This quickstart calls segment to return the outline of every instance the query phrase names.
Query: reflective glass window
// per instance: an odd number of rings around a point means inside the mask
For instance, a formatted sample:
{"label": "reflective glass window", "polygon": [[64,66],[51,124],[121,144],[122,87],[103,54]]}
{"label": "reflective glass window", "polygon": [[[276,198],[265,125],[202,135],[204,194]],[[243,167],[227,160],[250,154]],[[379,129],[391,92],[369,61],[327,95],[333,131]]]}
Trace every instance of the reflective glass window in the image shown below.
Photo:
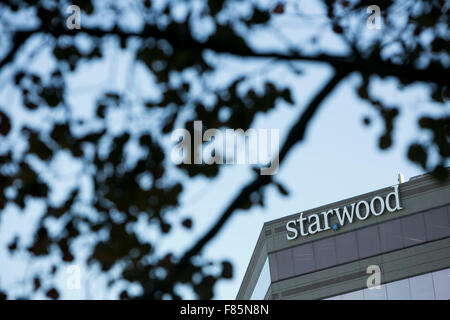
{"label": "reflective glass window", "polygon": [[374,289],[365,289],[352,292],[327,298],[327,300],[370,300],[374,299],[403,300],[408,300],[412,299],[417,300],[431,300],[435,299],[442,300],[446,300],[450,299],[450,268],[405,279],[396,281],[386,284],[382,284],[380,290]]}
{"label": "reflective glass window", "polygon": [[380,285],[379,288],[373,288],[369,289],[369,288],[364,289],[363,294],[364,292],[364,299],[367,300],[385,300],[387,299],[386,292],[386,286],[384,285]]}
{"label": "reflective glass window", "polygon": [[435,292],[435,299],[442,300],[446,300],[450,299],[450,268],[448,269],[447,269],[435,272],[432,274]]}
{"label": "reflective glass window", "polygon": [[364,300],[363,290],[357,290],[359,291],[350,292],[342,295],[342,300]]}
{"label": "reflective glass window", "polygon": [[380,243],[378,234],[377,225],[362,229],[357,231],[357,239],[359,256],[361,259],[367,257],[375,255],[380,253]]}
{"label": "reflective glass window", "polygon": [[390,300],[410,300],[411,298],[409,282],[408,278],[403,280],[395,281],[387,284],[386,286],[387,292],[387,298]]}
{"label": "reflective glass window", "polygon": [[294,267],[292,255],[292,250],[290,249],[286,249],[280,251],[276,253],[277,255],[277,259],[278,273],[279,279],[281,279],[289,277],[293,275],[294,273]]}
{"label": "reflective glass window", "polygon": [[337,262],[338,264],[356,260],[358,259],[358,252],[357,241],[355,232],[348,232],[335,237],[336,251]]}
{"label": "reflective glass window", "polygon": [[433,279],[431,273],[418,276],[409,279],[411,295],[413,300],[431,300],[435,299]]}
{"label": "reflective glass window", "polygon": [[402,228],[401,223],[399,219],[390,221],[380,224],[379,227],[380,239],[382,252],[386,252],[391,251],[402,248],[403,246]]}
{"label": "reflective glass window", "polygon": [[336,256],[335,244],[334,237],[330,237],[322,240],[315,241],[313,245],[314,249],[314,253],[316,265],[316,268],[319,269],[325,268],[331,266],[336,265],[337,261]]}
{"label": "reflective glass window", "polygon": [[339,296],[336,296],[324,299],[325,300],[342,300],[342,295],[337,295]]}
{"label": "reflective glass window", "polygon": [[315,268],[315,264],[313,251],[313,247],[311,243],[299,246],[292,249],[293,253],[294,269],[295,274],[302,274],[313,271]]}
{"label": "reflective glass window", "polygon": [[446,237],[450,235],[450,229],[449,220],[447,214],[447,207],[440,207],[442,208],[437,208],[430,211],[424,214],[426,228],[426,232],[428,240],[432,240]]}
{"label": "reflective glass window", "polygon": [[424,219],[423,214],[417,214],[401,219],[404,244],[405,247],[421,243],[426,241],[426,234],[424,224]]}

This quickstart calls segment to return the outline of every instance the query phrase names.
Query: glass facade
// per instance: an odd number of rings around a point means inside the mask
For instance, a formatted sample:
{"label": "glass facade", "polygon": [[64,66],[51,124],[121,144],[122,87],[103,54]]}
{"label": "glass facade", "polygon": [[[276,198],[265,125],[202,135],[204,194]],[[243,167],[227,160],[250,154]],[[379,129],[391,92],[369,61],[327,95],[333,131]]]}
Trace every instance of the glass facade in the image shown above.
{"label": "glass facade", "polygon": [[309,243],[275,252],[269,254],[270,275],[272,282],[281,280],[349,262],[354,261],[423,243],[429,241],[450,237],[450,205],[423,212],[374,225]]}
{"label": "glass facade", "polygon": [[421,275],[381,285],[379,289],[374,288],[372,289],[364,289],[328,298],[324,300],[446,300],[450,299],[450,268]]}

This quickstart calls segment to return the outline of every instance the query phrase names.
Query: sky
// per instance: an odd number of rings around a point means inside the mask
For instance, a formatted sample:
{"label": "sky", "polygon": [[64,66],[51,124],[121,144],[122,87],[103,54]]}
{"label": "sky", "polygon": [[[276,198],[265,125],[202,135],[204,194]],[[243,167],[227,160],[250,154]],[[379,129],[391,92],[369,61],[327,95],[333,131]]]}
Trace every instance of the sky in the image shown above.
{"label": "sky", "polygon": [[[383,129],[382,123],[373,108],[359,99],[355,90],[361,78],[354,74],[341,83],[323,103],[308,129],[305,140],[292,149],[275,178],[289,190],[289,196],[281,196],[274,186],[266,189],[265,207],[254,206],[250,211],[237,211],[212,242],[205,249],[201,257],[219,261],[226,259],[232,262],[234,269],[233,280],[220,280],[215,288],[215,299],[234,299],[238,290],[264,222],[364,193],[396,184],[398,173],[403,173],[406,180],[424,172],[406,158],[408,143],[425,138],[419,131],[416,121],[418,115],[443,112],[428,100],[426,87],[416,84],[405,90],[398,90],[395,80],[378,81],[372,89],[384,101],[402,106],[393,135],[394,139],[393,147],[385,151],[378,150],[378,139]],[[177,224],[168,237],[158,240],[160,253],[170,250],[180,254],[192,245],[216,220],[225,207],[252,178],[250,165],[227,165],[216,179],[197,178],[187,183],[181,199],[182,205],[170,214],[169,220],[178,221],[185,216],[192,216],[194,220],[193,231],[187,231]],[[281,102],[274,111],[256,118],[253,128],[280,129],[280,144],[307,103],[332,74],[330,69],[320,64],[298,63],[303,75],[297,76],[281,63],[233,60],[225,58],[218,60],[218,71],[212,80],[219,85],[235,74],[255,74],[250,83],[259,86],[265,78],[273,79],[280,87],[288,85],[292,88],[295,104],[291,106]],[[132,64],[130,52],[120,52],[112,45],[105,58],[99,62],[82,65],[69,80],[69,99],[75,113],[87,116],[92,112],[96,98],[105,87],[132,92],[137,102],[141,96],[151,95],[153,90],[151,82],[141,66]],[[27,292],[23,280],[34,270],[45,269],[46,263],[32,262],[24,255],[11,257],[4,246],[0,246],[0,287],[11,288],[16,295]],[[105,290],[105,279],[97,276],[96,267],[89,271],[81,265],[81,289],[68,289],[67,283],[70,273],[68,264],[58,276],[58,283],[62,289],[62,299],[93,298],[109,299],[117,296],[118,289],[111,291]],[[17,213],[12,207],[5,210],[0,218],[0,244],[8,243],[17,232],[29,240],[33,229],[44,208],[39,202],[32,202],[23,213]],[[54,170],[60,173],[53,178],[56,184],[55,201],[64,198],[70,188],[70,183],[82,170],[67,157],[62,156],[54,163]],[[0,105],[13,105],[16,123],[42,120],[29,118],[20,104],[19,96],[8,83],[0,92]],[[285,35],[294,42],[300,41],[319,29],[313,23],[297,30],[287,17],[283,20],[276,18],[271,22],[277,29],[284,28]],[[253,33],[251,40],[262,48],[282,46],[276,35],[262,31]],[[342,44],[336,41],[329,30],[323,30],[317,47],[330,48],[337,52],[343,49]],[[31,63],[33,68],[45,68],[52,64],[44,50]],[[114,130],[119,131],[127,126],[124,115],[119,113],[114,118]],[[158,238],[157,234],[143,228],[142,232],[152,239]],[[368,114],[373,120],[370,126],[364,126],[362,120]],[[193,297],[187,288],[179,287],[185,298]],[[87,250],[81,244],[79,251],[83,255]],[[153,120],[148,126],[157,126],[157,120]],[[312,12],[319,9],[312,7],[305,7]],[[305,44],[305,50],[315,49]]]}

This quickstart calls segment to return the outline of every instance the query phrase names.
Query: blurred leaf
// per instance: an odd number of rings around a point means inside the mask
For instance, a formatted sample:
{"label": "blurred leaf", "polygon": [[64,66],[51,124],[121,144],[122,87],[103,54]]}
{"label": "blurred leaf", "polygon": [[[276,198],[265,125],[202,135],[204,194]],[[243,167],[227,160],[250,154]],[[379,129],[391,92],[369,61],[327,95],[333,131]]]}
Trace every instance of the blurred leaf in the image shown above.
{"label": "blurred leaf", "polygon": [[36,256],[48,255],[49,251],[49,247],[51,243],[47,230],[45,227],[40,227],[36,233],[34,243],[27,250]]}
{"label": "blurred leaf", "polygon": [[122,300],[128,300],[129,298],[128,292],[125,290],[124,290],[120,293],[119,298]]}
{"label": "blurred leaf", "polygon": [[49,289],[46,293],[46,296],[51,299],[56,300],[59,298],[59,292],[54,288]]}
{"label": "blurred leaf", "polygon": [[270,15],[268,11],[264,10],[260,10],[259,8],[255,7],[251,18],[245,22],[248,25],[263,24],[270,20]]}
{"label": "blurred leaf", "polygon": [[334,24],[333,26],[333,30],[335,33],[342,34],[344,31],[342,27],[340,25]]}
{"label": "blurred leaf", "polygon": [[33,291],[37,291],[41,286],[41,282],[39,278],[36,275],[33,280]]}
{"label": "blurred leaf", "polygon": [[422,145],[418,144],[412,144],[409,148],[408,153],[408,157],[411,161],[419,163],[423,168],[426,168],[427,157],[427,153],[425,149]]}
{"label": "blurred leaf", "polygon": [[0,110],[0,135],[7,136],[11,129],[11,122],[9,118],[4,112]]}
{"label": "blurred leaf", "polygon": [[227,261],[223,261],[222,264],[222,272],[221,277],[227,279],[231,279],[233,276],[233,268],[231,263]]}
{"label": "blurred leaf", "polygon": [[209,11],[212,16],[216,16],[222,9],[224,5],[225,1],[223,0],[208,0],[208,3]]}
{"label": "blurred leaf", "polygon": [[284,3],[280,2],[275,6],[274,10],[273,8],[273,13],[279,14],[283,14],[284,12]]}
{"label": "blurred leaf", "polygon": [[9,249],[10,254],[14,253],[14,251],[16,251],[18,247],[19,236],[15,236],[13,240],[8,246],[8,251]]}
{"label": "blurred leaf", "polygon": [[187,218],[183,220],[182,223],[182,224],[185,228],[190,229],[192,228],[192,220],[191,218]]}

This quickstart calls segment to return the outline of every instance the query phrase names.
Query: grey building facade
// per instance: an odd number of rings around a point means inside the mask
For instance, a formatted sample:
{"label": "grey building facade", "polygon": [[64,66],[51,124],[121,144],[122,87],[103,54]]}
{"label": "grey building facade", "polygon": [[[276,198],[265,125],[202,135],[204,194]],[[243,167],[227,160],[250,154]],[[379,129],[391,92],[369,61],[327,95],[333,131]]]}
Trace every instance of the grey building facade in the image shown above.
{"label": "grey building facade", "polygon": [[264,223],[236,299],[431,299],[450,299],[450,182],[440,183],[427,174],[411,178],[406,182]]}

